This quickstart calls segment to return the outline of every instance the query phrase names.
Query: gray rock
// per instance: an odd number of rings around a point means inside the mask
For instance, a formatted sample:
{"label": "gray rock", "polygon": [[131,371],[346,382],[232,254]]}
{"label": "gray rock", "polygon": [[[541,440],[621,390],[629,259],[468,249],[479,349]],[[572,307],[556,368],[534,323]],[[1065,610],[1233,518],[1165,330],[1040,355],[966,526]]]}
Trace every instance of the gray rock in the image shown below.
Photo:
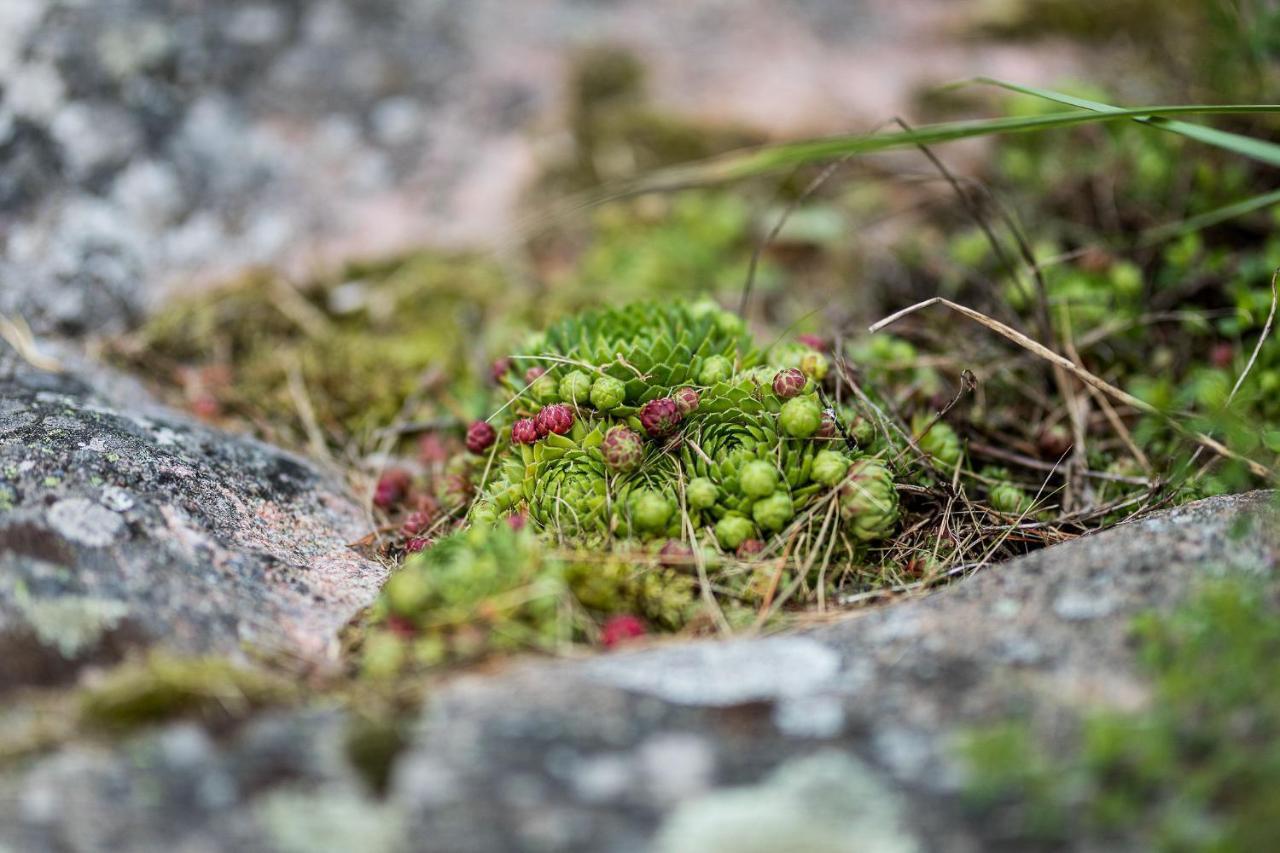
{"label": "gray rock", "polygon": [[22,775],[0,776],[0,849],[20,851],[156,851],[272,850],[281,852],[365,850],[386,853],[403,834],[403,824],[394,807],[375,800],[343,753],[345,716],[329,708],[267,716],[254,721],[229,739],[216,739],[195,724],[176,724],[107,748],[91,744],[73,745],[35,764]]}
{"label": "gray rock", "polygon": [[53,683],[73,677],[83,663],[115,660],[131,647],[158,644],[187,653],[235,653],[243,647],[302,656],[320,663],[332,655],[335,632],[375,596],[385,570],[348,547],[368,529],[366,519],[338,482],[303,460],[260,443],[203,427],[153,405],[136,389],[104,388],[73,373],[41,373],[6,350],[0,351],[0,579],[0,692],[28,683]]}
{"label": "gray rock", "polygon": [[[1207,577],[1226,570],[1273,573],[1280,558],[1280,515],[1274,494],[1256,493],[1206,501],[997,566],[930,596],[888,604],[797,635],[667,646],[593,660],[518,664],[505,673],[458,677],[435,691],[395,768],[386,799],[372,799],[336,750],[342,731],[341,715],[324,711],[277,712],[215,742],[188,724],[171,725],[112,748],[73,744],[0,775],[0,842],[22,850],[91,849],[282,850],[340,849],[484,851],[501,850],[666,851],[744,849],[982,851],[999,845],[1001,828],[966,811],[960,797],[964,776],[953,751],[958,734],[1011,713],[1060,722],[1088,707],[1139,707],[1147,695],[1126,636],[1134,614],[1171,607]],[[1078,584],[1106,603],[1107,612],[1086,620],[1055,605]],[[1008,654],[1019,636],[1035,639],[1037,654]],[[739,677],[747,686],[735,694],[723,685]],[[767,675],[747,672],[753,656]],[[672,679],[654,674],[668,666],[679,671]]]}
{"label": "gray rock", "polygon": [[[659,849],[982,850],[997,842],[999,828],[974,821],[958,802],[964,769],[955,763],[955,736],[982,723],[1017,713],[1051,721],[1086,707],[1140,707],[1147,685],[1136,672],[1127,633],[1135,613],[1172,607],[1206,575],[1226,570],[1272,572],[1280,559],[1280,510],[1272,493],[1208,500],[1001,565],[925,598],[893,603],[802,634],[727,643],[676,645],[578,663],[529,665],[500,678],[462,680],[437,696],[398,771],[392,797],[407,813],[412,838],[429,838],[448,850],[540,849],[627,850]],[[1095,604],[1084,622],[1079,608],[1058,605],[1074,589],[1086,589]],[[519,778],[518,797],[507,787]]]}

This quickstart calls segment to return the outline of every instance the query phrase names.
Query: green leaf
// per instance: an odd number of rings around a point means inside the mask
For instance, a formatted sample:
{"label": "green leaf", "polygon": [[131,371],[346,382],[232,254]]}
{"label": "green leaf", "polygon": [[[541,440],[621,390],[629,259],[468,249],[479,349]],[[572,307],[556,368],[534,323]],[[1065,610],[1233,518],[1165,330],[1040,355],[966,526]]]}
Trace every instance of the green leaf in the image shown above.
{"label": "green leaf", "polygon": [[[1280,166],[1280,145],[1251,137],[1167,118],[1152,111],[1124,109],[1046,89],[1020,85],[992,78],[980,77],[977,82],[993,85],[1009,90],[1105,115],[1123,117],[1171,132],[1275,166]],[[1271,112],[1280,111],[1280,107],[1270,107],[1240,111],[1256,111]],[[1222,108],[1234,112],[1234,108]]]}

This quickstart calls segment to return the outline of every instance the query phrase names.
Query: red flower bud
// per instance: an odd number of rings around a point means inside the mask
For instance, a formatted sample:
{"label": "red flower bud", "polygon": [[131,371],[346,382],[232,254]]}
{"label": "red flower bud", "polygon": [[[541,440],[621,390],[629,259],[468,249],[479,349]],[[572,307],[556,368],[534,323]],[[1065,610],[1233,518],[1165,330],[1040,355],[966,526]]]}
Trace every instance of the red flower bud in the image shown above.
{"label": "red flower bud", "polygon": [[624,614],[611,617],[605,622],[601,632],[601,640],[603,645],[610,648],[645,635],[647,630],[643,622],[634,615]]}
{"label": "red flower bud", "polygon": [[802,394],[808,381],[805,376],[800,370],[793,368],[788,368],[778,372],[774,377],[772,385],[775,394],[781,399],[790,399]]}
{"label": "red flower bud", "polygon": [[426,465],[443,463],[449,458],[450,452],[436,432],[430,432],[423,435],[419,440],[419,459]]}
{"label": "red flower bud", "polygon": [[520,444],[534,444],[540,438],[534,419],[528,418],[517,420],[513,425],[511,433],[513,443]]}
{"label": "red flower bud", "polygon": [[386,624],[389,631],[393,634],[404,639],[410,639],[416,636],[418,630],[416,625],[411,620],[396,614],[391,614],[387,618]]}
{"label": "red flower bud", "polygon": [[565,435],[571,430],[574,422],[573,410],[565,404],[550,404],[542,408],[536,416],[535,425],[539,435],[544,436],[550,433]]}
{"label": "red flower bud", "polygon": [[647,402],[639,412],[639,419],[648,436],[657,438],[669,436],[674,433],[682,419],[682,415],[675,401],[669,398],[663,398]]}
{"label": "red flower bud", "polygon": [[496,439],[496,431],[491,425],[484,421],[478,421],[472,423],[467,430],[466,445],[471,452],[478,455],[482,454],[492,446]]}
{"label": "red flower bud", "polygon": [[673,398],[676,405],[682,416],[687,415],[696,410],[700,403],[700,396],[697,390],[691,387],[683,387],[676,390],[673,394]]}
{"label": "red flower bud", "polygon": [[540,366],[534,366],[527,369],[524,377],[527,384],[531,384],[536,380],[546,373],[546,369]]}
{"label": "red flower bud", "polygon": [[386,509],[400,502],[407,492],[411,483],[411,478],[407,472],[397,469],[393,469],[384,472],[379,479],[374,492],[373,501],[376,506]]}
{"label": "red flower bud", "polygon": [[827,440],[834,439],[838,433],[837,424],[835,419],[831,412],[823,410],[822,419],[818,430],[814,433],[814,438]]}
{"label": "red flower bud", "polygon": [[415,511],[407,516],[402,525],[402,532],[409,536],[413,536],[422,532],[428,528],[431,524],[433,519],[429,513],[421,511]]}
{"label": "red flower bud", "polygon": [[824,352],[828,350],[829,346],[829,342],[823,337],[811,334],[802,334],[797,336],[797,341],[811,348],[820,352]]}

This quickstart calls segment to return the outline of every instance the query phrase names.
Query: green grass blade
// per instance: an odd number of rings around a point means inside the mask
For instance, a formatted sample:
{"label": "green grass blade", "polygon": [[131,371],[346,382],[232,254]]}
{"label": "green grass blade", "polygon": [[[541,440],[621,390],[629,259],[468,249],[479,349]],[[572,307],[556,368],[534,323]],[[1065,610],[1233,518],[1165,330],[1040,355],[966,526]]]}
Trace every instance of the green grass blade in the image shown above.
{"label": "green grass blade", "polygon": [[1183,220],[1155,227],[1142,233],[1138,246],[1151,246],[1172,238],[1213,226],[1237,217],[1274,205],[1280,204],[1280,189],[1247,198]]}
{"label": "green grass blade", "polygon": [[[780,169],[851,155],[861,155],[900,148],[937,144],[976,137],[1040,131],[1079,125],[1136,119],[1153,120],[1175,115],[1207,115],[1265,113],[1280,113],[1280,105],[1241,104],[1237,105],[1195,105],[1155,106],[1136,109],[1115,108],[1105,111],[1072,111],[1039,116],[1023,116],[961,121],[921,126],[908,131],[838,136],[770,145],[729,154],[701,162],[658,171],[621,189],[618,196],[727,181],[776,171]],[[1275,161],[1280,165],[1279,149]]]}
{"label": "green grass blade", "polygon": [[[1129,116],[1134,120],[1248,157],[1275,166],[1280,166],[1280,145],[1263,140],[1180,121],[1168,119],[1158,115],[1147,115]],[[1102,114],[1117,115],[1132,111],[1050,90],[1022,85],[987,77],[979,77],[976,82],[992,85],[1012,91]]]}

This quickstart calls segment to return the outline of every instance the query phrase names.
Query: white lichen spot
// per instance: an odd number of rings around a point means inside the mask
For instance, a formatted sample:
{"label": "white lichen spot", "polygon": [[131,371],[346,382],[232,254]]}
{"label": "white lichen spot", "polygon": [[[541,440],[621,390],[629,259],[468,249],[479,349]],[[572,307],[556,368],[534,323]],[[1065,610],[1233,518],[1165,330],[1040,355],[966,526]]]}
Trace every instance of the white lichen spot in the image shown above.
{"label": "white lichen spot", "polygon": [[100,499],[102,504],[107,508],[117,513],[129,511],[135,504],[135,499],[131,492],[118,486],[110,485],[103,488]]}
{"label": "white lichen spot", "polygon": [[90,547],[106,547],[116,541],[124,529],[125,523],[120,516],[103,506],[85,498],[73,497],[58,501],[48,510],[47,521],[54,531],[66,539]]}
{"label": "white lichen spot", "polygon": [[273,843],[271,847],[283,853],[337,853],[354,850],[370,853],[387,853],[404,848],[404,820],[402,814],[393,807],[344,791],[309,791],[284,789],[276,791],[259,800],[255,811],[257,819]]}
{"label": "white lichen spot", "polygon": [[128,604],[117,600],[78,596],[33,599],[20,586],[14,599],[19,611],[42,645],[57,649],[64,658],[71,659],[97,643],[104,633],[114,629],[129,612]]}
{"label": "white lichen spot", "polygon": [[714,850],[732,850],[738,853],[770,853],[782,850],[802,850],[808,853],[914,853],[922,847],[906,827],[903,804],[886,781],[854,757],[832,751],[786,763],[758,785],[723,790],[683,803],[661,827],[653,849],[659,853],[690,853]]}

